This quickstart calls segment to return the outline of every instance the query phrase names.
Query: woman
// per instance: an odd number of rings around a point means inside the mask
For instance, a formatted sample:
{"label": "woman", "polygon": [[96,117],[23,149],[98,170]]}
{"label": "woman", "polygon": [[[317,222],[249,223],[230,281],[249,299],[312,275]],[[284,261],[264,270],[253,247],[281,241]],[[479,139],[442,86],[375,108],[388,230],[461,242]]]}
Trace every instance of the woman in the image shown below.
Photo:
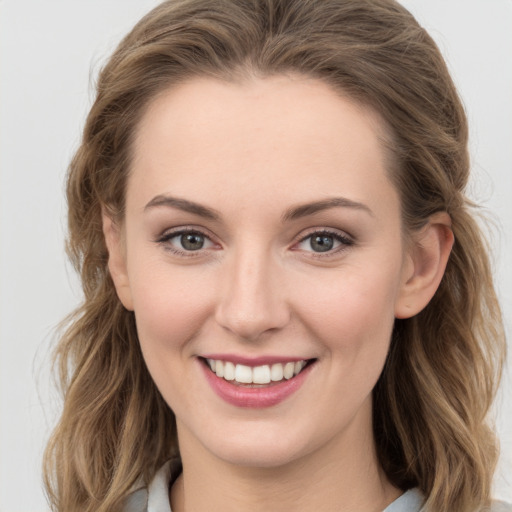
{"label": "woman", "polygon": [[504,336],[484,242],[463,192],[468,179],[467,129],[464,111],[437,47],[409,13],[393,0],[250,0],[177,0],[163,3],[144,18],[123,41],[100,74],[97,96],[68,176],[69,252],[82,277],[85,299],[59,344],[58,355],[65,396],[64,412],[47,450],[47,485],[55,510],[134,511],[247,510],[478,511],[490,506],[490,488],[497,455],[496,440],[485,419],[498,384],[504,352]]}

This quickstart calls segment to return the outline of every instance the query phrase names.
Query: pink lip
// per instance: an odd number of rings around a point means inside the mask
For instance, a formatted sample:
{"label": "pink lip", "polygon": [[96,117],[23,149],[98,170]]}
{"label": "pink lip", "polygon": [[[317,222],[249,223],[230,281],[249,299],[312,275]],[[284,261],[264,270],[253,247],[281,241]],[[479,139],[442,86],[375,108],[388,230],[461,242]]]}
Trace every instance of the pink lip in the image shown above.
{"label": "pink lip", "polygon": [[215,360],[228,361],[234,364],[240,364],[252,367],[266,365],[270,365],[279,363],[284,364],[290,362],[295,362],[309,359],[307,358],[289,357],[273,356],[261,356],[254,358],[229,354],[206,354],[201,356],[205,359],[211,359]]}
{"label": "pink lip", "polygon": [[222,378],[216,376],[202,361],[198,360],[206,378],[215,393],[226,402],[237,407],[248,408],[261,408],[270,407],[278,404],[286,399],[301,387],[310,372],[313,365],[309,365],[296,376],[288,380],[284,380],[276,383],[254,388],[236,385]]}

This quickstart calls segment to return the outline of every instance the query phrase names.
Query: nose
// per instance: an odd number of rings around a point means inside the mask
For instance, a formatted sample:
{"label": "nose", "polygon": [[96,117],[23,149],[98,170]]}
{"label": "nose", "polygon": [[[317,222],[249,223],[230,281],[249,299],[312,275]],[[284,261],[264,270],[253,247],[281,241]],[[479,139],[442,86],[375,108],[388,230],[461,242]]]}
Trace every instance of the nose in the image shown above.
{"label": "nose", "polygon": [[222,294],[216,310],[216,320],[218,324],[238,338],[249,341],[256,341],[266,333],[279,330],[286,326],[290,319],[290,312],[286,299],[283,284],[283,274],[276,262],[272,262],[272,256],[261,249],[257,252],[248,250],[242,254],[234,255],[227,266]]}

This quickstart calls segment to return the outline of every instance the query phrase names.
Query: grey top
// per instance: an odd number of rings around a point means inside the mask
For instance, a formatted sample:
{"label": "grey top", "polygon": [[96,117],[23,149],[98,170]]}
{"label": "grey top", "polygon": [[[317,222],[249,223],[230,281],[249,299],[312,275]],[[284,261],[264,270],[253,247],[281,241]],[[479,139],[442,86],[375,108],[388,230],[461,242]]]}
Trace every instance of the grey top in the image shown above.
{"label": "grey top", "polygon": [[[181,471],[181,465],[179,460],[170,460],[159,469],[149,486],[145,487],[142,485],[135,486],[133,491],[128,497],[124,506],[123,512],[172,512],[170,507],[169,498],[169,490],[170,482],[176,479]],[[383,512],[421,512],[424,499],[419,490],[415,489],[410,489],[387,507]],[[494,502],[490,512],[512,512],[512,506],[502,502]]]}

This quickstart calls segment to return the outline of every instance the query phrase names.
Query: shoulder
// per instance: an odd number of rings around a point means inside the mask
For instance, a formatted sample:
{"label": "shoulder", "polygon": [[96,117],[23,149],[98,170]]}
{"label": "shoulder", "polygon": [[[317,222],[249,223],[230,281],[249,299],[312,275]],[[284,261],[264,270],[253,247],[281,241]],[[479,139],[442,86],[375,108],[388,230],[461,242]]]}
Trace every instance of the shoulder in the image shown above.
{"label": "shoulder", "polygon": [[130,493],[124,501],[122,511],[125,512],[172,512],[170,507],[169,498],[169,489],[172,482],[178,477],[181,472],[181,463],[179,459],[172,459],[168,461],[156,472],[149,485],[145,485],[142,481],[137,482],[133,487]]}
{"label": "shoulder", "polygon": [[502,501],[493,501],[490,511],[493,512],[512,512],[512,504],[507,503]]}
{"label": "shoulder", "polygon": [[413,488],[408,490],[386,508],[383,512],[421,512],[424,498],[418,488]]}
{"label": "shoulder", "polygon": [[[423,494],[416,488],[412,488],[406,492],[384,510],[383,512],[425,512],[424,504],[425,498]],[[482,512],[512,512],[512,504],[496,500],[492,502],[491,507],[481,511]]]}

